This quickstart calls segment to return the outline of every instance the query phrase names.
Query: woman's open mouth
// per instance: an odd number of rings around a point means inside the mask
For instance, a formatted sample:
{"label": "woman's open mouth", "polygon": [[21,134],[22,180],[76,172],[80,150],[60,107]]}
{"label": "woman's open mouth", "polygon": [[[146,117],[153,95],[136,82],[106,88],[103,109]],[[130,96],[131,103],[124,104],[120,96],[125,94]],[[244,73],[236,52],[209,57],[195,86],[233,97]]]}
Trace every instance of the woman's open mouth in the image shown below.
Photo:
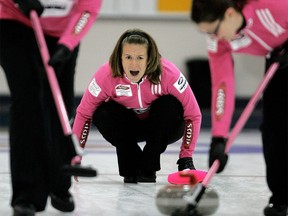
{"label": "woman's open mouth", "polygon": [[139,71],[130,71],[130,74],[133,76],[137,76],[139,73]]}

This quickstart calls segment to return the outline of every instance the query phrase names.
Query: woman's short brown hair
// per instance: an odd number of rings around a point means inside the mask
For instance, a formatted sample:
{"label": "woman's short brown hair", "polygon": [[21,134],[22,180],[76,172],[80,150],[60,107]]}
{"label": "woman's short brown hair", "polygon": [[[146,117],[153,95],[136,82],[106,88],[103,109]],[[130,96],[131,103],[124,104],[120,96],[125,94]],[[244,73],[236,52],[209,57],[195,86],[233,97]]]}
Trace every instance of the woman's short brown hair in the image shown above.
{"label": "woman's short brown hair", "polygon": [[123,49],[123,44],[139,44],[147,46],[147,55],[148,57],[146,70],[145,75],[147,75],[147,79],[154,84],[158,84],[160,81],[160,77],[162,69],[160,61],[161,57],[157,47],[156,43],[152,37],[147,33],[139,29],[129,29],[122,34],[119,39],[110,57],[109,62],[110,66],[112,70],[112,77],[123,77],[124,70],[122,64],[121,58]]}
{"label": "woman's short brown hair", "polygon": [[250,0],[193,0],[192,4],[190,17],[192,21],[196,23],[205,22],[213,22],[218,19],[222,19],[224,16],[226,10],[230,7],[232,7],[239,12],[241,12],[243,8],[248,2]]}

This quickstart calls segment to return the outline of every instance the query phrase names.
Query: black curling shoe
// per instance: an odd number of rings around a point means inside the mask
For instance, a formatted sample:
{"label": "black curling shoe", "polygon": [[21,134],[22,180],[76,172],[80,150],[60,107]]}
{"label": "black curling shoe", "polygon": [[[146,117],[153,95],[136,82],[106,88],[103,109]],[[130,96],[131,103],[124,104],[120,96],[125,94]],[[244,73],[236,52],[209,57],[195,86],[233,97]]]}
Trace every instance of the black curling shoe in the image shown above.
{"label": "black curling shoe", "polygon": [[279,205],[281,206],[273,205],[271,202],[269,205],[265,207],[264,211],[264,215],[267,216],[288,216],[288,207],[285,205]]}
{"label": "black curling shoe", "polygon": [[13,216],[35,216],[35,209],[33,205],[31,204],[18,204],[13,207]]}
{"label": "black curling shoe", "polygon": [[64,196],[57,196],[54,194],[50,194],[51,200],[51,205],[56,209],[63,212],[72,212],[74,210],[75,206],[73,198],[71,194],[69,193],[68,193]]}
{"label": "black curling shoe", "polygon": [[142,171],[138,177],[138,182],[145,183],[155,183],[156,181],[156,172],[152,171],[150,172],[146,172]]}
{"label": "black curling shoe", "polygon": [[135,183],[133,184],[137,183],[137,176],[125,176],[124,179],[124,183]]}

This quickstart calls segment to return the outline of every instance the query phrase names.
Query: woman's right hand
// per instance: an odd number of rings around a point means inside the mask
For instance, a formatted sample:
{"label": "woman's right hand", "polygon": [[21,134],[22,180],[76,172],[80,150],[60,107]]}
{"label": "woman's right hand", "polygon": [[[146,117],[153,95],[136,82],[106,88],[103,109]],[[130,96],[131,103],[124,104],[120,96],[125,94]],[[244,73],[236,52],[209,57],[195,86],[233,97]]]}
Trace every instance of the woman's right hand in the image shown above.
{"label": "woman's right hand", "polygon": [[36,12],[40,17],[44,10],[44,9],[43,5],[37,0],[13,0],[18,6],[22,13],[26,15],[28,17],[30,17],[30,13],[32,10],[36,11]]}

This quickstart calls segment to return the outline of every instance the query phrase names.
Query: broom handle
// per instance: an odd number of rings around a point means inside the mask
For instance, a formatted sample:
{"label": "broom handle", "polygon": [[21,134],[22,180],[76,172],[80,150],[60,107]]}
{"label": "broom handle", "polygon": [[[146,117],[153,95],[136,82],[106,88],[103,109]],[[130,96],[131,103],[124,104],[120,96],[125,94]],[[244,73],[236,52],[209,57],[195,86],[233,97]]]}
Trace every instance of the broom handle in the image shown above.
{"label": "broom handle", "polygon": [[[50,57],[47,46],[39,19],[38,15],[35,11],[31,10],[30,17],[35,34],[39,49],[50,86],[56,107],[61,124],[64,135],[69,136],[71,136],[71,141],[72,141],[75,148],[77,154],[79,155],[83,155],[84,151],[80,146],[78,139],[75,134],[72,133],[72,129],[71,127],[66,109],[59,84],[53,67],[48,64]],[[74,159],[80,161],[79,157],[74,157]]]}
{"label": "broom handle", "polygon": [[48,64],[50,57],[47,46],[39,19],[37,14],[35,11],[31,11],[30,16],[30,17],[36,37],[39,49],[43,62],[47,75],[56,106],[61,123],[63,131],[66,136],[68,135],[72,135],[72,130],[69,121],[65,105],[63,99],[62,95],[55,72],[53,68],[53,67]]}

